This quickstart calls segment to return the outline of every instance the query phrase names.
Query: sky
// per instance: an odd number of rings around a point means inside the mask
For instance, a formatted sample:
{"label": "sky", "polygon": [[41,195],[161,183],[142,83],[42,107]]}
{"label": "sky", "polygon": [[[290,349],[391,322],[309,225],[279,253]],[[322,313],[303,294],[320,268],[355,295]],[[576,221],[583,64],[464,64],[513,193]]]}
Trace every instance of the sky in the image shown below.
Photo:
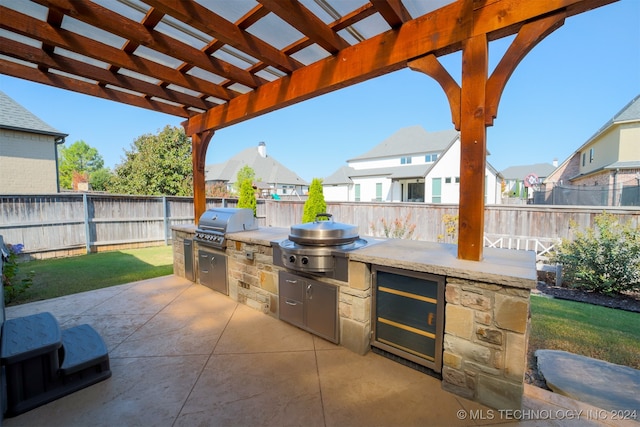
{"label": "sky", "polygon": [[[498,171],[514,166],[542,163],[563,162],[640,92],[640,0],[623,0],[567,19],[564,25],[541,41],[518,65],[503,91],[494,125],[487,129],[488,163]],[[326,178],[351,159],[365,153],[403,127],[420,125],[430,132],[453,128],[448,101],[441,87],[427,75],[405,69],[261,116],[217,131],[209,145],[206,164],[224,162],[246,148],[265,142],[268,154],[308,182],[315,178]],[[142,135],[157,133],[167,125],[179,127],[184,119],[11,77],[0,75],[0,89],[58,131],[69,134],[65,146],[80,140],[97,149],[110,169],[122,163],[133,142]],[[490,73],[512,41],[511,37],[491,42],[489,46]],[[461,54],[455,53],[439,59],[453,77],[460,83]]]}

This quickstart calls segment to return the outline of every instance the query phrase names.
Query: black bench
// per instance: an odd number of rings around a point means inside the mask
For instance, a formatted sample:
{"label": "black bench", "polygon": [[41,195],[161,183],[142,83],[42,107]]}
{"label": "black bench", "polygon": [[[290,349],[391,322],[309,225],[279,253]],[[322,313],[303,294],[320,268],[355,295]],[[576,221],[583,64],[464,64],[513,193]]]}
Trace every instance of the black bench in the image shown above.
{"label": "black bench", "polygon": [[108,352],[105,344],[99,334],[89,325],[85,324],[61,330],[57,321],[53,315],[47,312],[6,320],[2,327],[2,335],[0,343],[0,361],[5,368],[7,406],[5,415],[10,417],[20,414],[108,378],[111,376]]}
{"label": "black bench", "polygon": [[[61,330],[58,320],[50,313],[46,312],[5,320],[4,287],[0,282],[0,376],[0,405],[0,425],[4,415],[11,417],[22,413],[111,377],[107,347],[99,334],[89,325],[85,324]],[[4,258],[8,253],[0,234],[0,274],[2,271]]]}

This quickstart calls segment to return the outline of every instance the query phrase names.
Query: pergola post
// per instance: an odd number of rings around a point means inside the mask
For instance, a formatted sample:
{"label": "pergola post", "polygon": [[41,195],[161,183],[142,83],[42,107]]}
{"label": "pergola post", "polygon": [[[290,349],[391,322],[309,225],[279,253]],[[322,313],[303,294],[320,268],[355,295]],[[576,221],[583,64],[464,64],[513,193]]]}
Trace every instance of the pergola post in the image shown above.
{"label": "pergola post", "polygon": [[215,132],[214,130],[209,130],[191,135],[192,143],[193,184],[194,216],[194,222],[197,226],[200,217],[206,210],[206,197],[205,174],[206,153],[209,143]]}
{"label": "pergola post", "polygon": [[506,83],[518,64],[534,46],[564,23],[567,14],[563,11],[525,24],[504,55],[490,77],[488,77],[488,39],[486,34],[480,34],[467,39],[463,42],[462,71],[462,88],[456,82],[432,53],[408,62],[409,69],[427,74],[439,83],[447,96],[455,128],[460,131],[461,145],[458,257],[467,260],[480,261],[483,255],[484,235],[484,211],[486,156],[486,127],[492,125],[497,113],[499,101]]}
{"label": "pergola post", "polygon": [[458,257],[465,260],[480,261],[483,255],[485,178],[486,162],[486,126],[485,121],[486,87],[488,76],[488,42],[485,33],[469,38],[464,42],[462,56],[462,69],[460,129],[461,150],[460,165],[460,193],[459,212]]}

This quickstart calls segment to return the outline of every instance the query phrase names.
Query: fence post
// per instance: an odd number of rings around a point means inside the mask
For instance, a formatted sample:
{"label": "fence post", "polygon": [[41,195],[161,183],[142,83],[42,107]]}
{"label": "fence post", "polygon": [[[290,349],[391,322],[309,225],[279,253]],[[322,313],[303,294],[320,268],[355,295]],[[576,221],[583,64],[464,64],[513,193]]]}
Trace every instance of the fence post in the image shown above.
{"label": "fence post", "polygon": [[87,193],[83,193],[83,198],[84,220],[85,229],[86,251],[87,254],[91,253],[91,239],[89,221],[89,213],[88,198]]}
{"label": "fence post", "polygon": [[163,220],[164,228],[164,236],[165,246],[169,245],[168,239],[169,241],[169,222],[168,213],[167,200],[166,196],[162,196],[163,210],[163,216],[164,222]]}

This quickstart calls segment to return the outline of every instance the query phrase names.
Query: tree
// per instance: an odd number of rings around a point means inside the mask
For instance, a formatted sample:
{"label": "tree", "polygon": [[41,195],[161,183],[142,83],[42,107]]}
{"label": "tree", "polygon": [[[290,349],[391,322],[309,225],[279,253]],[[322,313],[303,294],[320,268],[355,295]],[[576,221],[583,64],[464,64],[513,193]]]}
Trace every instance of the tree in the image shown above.
{"label": "tree", "polygon": [[132,143],[130,150],[125,150],[125,160],[115,168],[115,175],[109,184],[108,189],[113,193],[145,195],[168,195],[189,196],[193,194],[192,181],[193,183],[191,144],[183,129],[168,125],[156,135],[148,134],[141,136]]}
{"label": "tree", "polygon": [[322,180],[318,178],[314,178],[310,186],[309,191],[308,198],[305,202],[303,212],[302,223],[306,223],[314,221],[318,213],[326,213],[326,204],[323,193]]}
{"label": "tree", "polygon": [[97,149],[90,146],[84,141],[79,140],[67,147],[59,146],[59,178],[61,188],[68,189],[72,189],[72,180],[74,172],[82,174],[86,173],[91,177],[92,174],[104,169],[104,161]]}
{"label": "tree", "polygon": [[249,208],[253,210],[254,217],[256,216],[257,210],[257,202],[255,194],[255,191],[253,187],[253,183],[251,179],[245,179],[242,183],[240,190],[240,194],[237,207],[242,208]]}
{"label": "tree", "polygon": [[113,176],[113,174],[110,169],[106,168],[101,168],[91,173],[89,177],[89,182],[92,190],[97,191],[107,191],[108,185]]}
{"label": "tree", "polygon": [[238,171],[235,182],[233,186],[236,193],[238,194],[241,192],[241,188],[245,180],[250,180],[252,184],[255,179],[255,173],[254,169],[247,165],[245,165]]}

